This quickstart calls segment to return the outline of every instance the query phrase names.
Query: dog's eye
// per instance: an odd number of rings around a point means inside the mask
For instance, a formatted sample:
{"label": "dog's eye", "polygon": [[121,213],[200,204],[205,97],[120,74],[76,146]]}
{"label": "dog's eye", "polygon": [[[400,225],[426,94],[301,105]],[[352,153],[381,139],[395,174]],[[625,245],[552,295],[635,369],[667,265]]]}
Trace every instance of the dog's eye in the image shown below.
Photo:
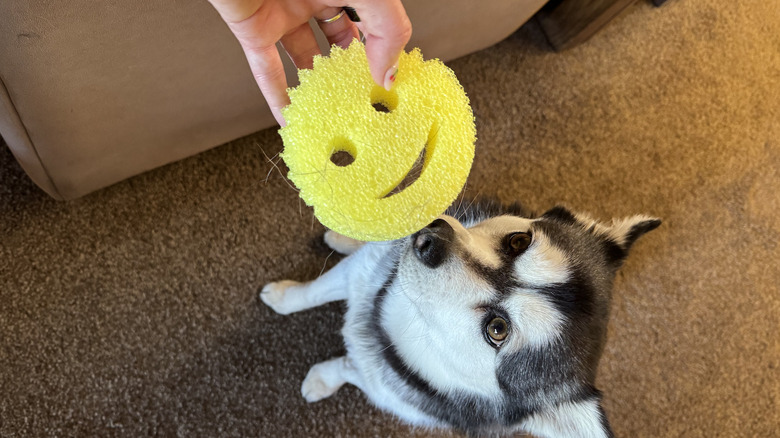
{"label": "dog's eye", "polygon": [[504,242],[505,249],[508,253],[515,256],[520,254],[526,250],[530,245],[532,239],[530,233],[518,232],[508,235],[505,239],[505,244]]}
{"label": "dog's eye", "polygon": [[498,317],[493,317],[488,323],[486,327],[486,334],[490,343],[497,347],[501,345],[506,339],[509,333],[509,324],[504,318]]}

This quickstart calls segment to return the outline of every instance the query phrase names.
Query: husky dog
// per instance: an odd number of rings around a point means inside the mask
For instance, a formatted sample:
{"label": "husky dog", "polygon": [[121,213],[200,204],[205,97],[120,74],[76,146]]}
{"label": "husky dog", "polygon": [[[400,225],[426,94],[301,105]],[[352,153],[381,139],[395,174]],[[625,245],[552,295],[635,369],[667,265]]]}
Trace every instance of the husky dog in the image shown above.
{"label": "husky dog", "polygon": [[288,314],[338,300],[347,300],[348,307],[342,332],[348,355],[314,365],[302,383],[302,394],[309,403],[331,396],[346,382],[359,387],[376,405],[413,424],[426,427],[452,427],[474,435],[526,431],[543,437],[608,437],[613,436],[601,404],[601,394],[594,386],[597,366],[604,346],[613,279],[633,243],[643,234],[661,225],[658,219],[636,216],[603,224],[559,206],[533,219],[517,204],[505,208],[496,202],[484,201],[443,216],[410,237],[393,242],[363,244],[330,231],[325,233],[325,242],[336,251],[350,255],[315,281],[304,283],[286,280],[265,285],[259,297],[277,313]]}

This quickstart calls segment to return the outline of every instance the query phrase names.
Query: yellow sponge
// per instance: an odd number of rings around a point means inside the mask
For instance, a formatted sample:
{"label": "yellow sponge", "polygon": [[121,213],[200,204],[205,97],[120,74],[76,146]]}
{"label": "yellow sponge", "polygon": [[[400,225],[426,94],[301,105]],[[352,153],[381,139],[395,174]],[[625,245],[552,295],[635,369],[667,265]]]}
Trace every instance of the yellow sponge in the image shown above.
{"label": "yellow sponge", "polygon": [[[313,70],[299,70],[300,85],[289,91],[291,102],[282,112],[288,125],[280,130],[284,145],[283,158],[289,169],[288,176],[300,190],[301,199],[314,208],[315,215],[323,225],[346,236],[365,241],[391,240],[408,235],[423,228],[443,212],[456,198],[466,181],[474,157],[475,125],[468,99],[452,71],[438,60],[424,61],[418,49],[401,55],[394,87],[388,91],[374,83],[370,75],[364,45],[354,40],[347,51],[333,46],[329,57],[315,57]],[[404,179],[422,155],[422,171],[416,180],[400,192],[393,191]],[[331,158],[338,153],[351,155],[351,164],[335,163]],[[383,105],[387,111],[376,110],[375,104]]]}

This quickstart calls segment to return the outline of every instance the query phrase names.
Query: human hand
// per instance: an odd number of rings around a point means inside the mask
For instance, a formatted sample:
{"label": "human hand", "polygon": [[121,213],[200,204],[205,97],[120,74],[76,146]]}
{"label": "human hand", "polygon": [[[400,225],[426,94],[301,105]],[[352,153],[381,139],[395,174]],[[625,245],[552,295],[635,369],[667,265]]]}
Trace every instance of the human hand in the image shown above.
{"label": "human hand", "polygon": [[[347,0],[336,2],[329,0],[209,0],[219,13],[238,40],[244,52],[256,81],[278,123],[286,126],[280,110],[290,102],[286,92],[287,82],[282,62],[275,45],[279,40],[297,68],[312,68],[314,55],[321,54],[308,20],[312,17],[316,18],[329,43],[347,48],[352,40],[359,36],[358,29],[364,34],[369,67],[374,81],[388,90],[394,81],[398,57],[411,36],[411,25],[400,0]],[[353,23],[342,11],[343,6],[354,8],[360,20]]]}

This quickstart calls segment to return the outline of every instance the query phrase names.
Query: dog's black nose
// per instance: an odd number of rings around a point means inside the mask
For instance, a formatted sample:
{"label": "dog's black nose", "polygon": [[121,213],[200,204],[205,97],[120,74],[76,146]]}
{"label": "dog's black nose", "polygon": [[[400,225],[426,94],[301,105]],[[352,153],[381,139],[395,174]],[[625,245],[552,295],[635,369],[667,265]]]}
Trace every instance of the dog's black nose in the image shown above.
{"label": "dog's black nose", "polygon": [[412,244],[417,258],[430,268],[436,268],[448,257],[454,234],[454,230],[444,219],[437,219],[426,227],[412,236]]}

